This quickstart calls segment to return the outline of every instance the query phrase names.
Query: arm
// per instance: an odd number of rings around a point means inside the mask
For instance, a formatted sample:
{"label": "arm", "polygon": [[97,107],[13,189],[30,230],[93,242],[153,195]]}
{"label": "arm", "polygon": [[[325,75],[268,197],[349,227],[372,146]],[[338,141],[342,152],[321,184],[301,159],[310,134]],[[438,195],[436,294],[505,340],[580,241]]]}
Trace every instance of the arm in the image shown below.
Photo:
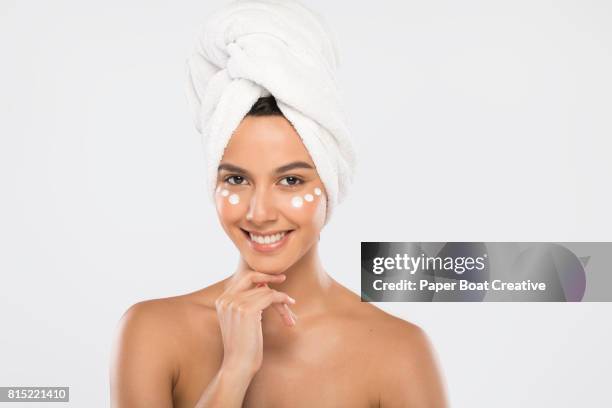
{"label": "arm", "polygon": [[242,407],[245,394],[252,378],[250,376],[246,376],[239,372],[226,369],[222,367],[205,390],[194,408],[238,408]]}
{"label": "arm", "polygon": [[407,407],[420,408],[447,408],[448,404],[441,375],[438,369],[434,351],[424,331],[416,325],[410,324],[401,329],[397,336],[397,342],[387,351],[390,364],[380,396],[380,407],[385,408]]}
{"label": "arm", "polygon": [[140,302],[130,307],[121,318],[119,322],[111,356],[110,381],[111,407],[118,408],[171,408],[173,404],[172,392],[176,369],[172,363],[170,341],[169,336],[164,336],[159,317],[162,311],[151,302]]}

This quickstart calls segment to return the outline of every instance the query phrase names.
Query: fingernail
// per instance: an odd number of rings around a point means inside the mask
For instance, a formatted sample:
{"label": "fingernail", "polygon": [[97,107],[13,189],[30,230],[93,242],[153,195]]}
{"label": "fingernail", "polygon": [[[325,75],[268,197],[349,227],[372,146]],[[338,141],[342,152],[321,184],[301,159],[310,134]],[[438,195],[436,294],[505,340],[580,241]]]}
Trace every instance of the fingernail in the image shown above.
{"label": "fingernail", "polygon": [[294,298],[290,297],[289,296],[289,300],[293,303],[296,303],[296,300]]}

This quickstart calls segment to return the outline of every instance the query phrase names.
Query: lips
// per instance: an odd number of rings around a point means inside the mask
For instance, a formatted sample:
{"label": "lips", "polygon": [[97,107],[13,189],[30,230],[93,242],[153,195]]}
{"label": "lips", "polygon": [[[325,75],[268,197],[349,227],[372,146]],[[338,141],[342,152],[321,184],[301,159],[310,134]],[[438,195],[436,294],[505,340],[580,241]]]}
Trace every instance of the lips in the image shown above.
{"label": "lips", "polygon": [[[287,242],[291,237],[294,230],[284,230],[272,231],[264,233],[260,233],[255,231],[248,231],[241,229],[245,235],[245,236],[250,247],[255,251],[265,253],[274,252],[285,246]],[[279,237],[281,238],[274,242],[270,242]]]}

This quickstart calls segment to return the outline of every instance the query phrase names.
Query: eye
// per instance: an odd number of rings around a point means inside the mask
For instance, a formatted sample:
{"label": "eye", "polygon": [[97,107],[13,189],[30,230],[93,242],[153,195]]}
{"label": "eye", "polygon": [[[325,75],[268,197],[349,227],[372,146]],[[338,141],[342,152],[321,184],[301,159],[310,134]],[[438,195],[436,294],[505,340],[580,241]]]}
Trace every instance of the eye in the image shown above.
{"label": "eye", "polygon": [[[242,181],[243,181],[246,179],[242,176],[237,175],[233,175],[225,178],[224,181],[231,185],[242,185]],[[236,179],[234,180],[238,182],[230,182],[228,181],[232,179]]]}
{"label": "eye", "polygon": [[292,186],[296,186],[303,183],[303,180],[297,177],[293,176],[289,176],[285,177],[281,180],[287,180],[289,184],[285,184],[281,183],[281,184],[292,187]]}

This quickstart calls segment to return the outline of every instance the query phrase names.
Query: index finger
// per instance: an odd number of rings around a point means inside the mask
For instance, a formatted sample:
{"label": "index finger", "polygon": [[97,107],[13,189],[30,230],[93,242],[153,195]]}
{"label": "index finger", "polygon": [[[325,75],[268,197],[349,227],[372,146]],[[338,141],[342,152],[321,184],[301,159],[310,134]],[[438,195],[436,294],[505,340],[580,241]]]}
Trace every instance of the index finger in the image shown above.
{"label": "index finger", "polygon": [[282,282],[287,276],[283,274],[275,275],[269,274],[253,271],[255,272],[249,272],[244,276],[237,280],[234,285],[230,286],[227,291],[229,293],[234,293],[239,292],[243,290],[250,289],[253,283],[258,284],[265,284],[269,283]]}

